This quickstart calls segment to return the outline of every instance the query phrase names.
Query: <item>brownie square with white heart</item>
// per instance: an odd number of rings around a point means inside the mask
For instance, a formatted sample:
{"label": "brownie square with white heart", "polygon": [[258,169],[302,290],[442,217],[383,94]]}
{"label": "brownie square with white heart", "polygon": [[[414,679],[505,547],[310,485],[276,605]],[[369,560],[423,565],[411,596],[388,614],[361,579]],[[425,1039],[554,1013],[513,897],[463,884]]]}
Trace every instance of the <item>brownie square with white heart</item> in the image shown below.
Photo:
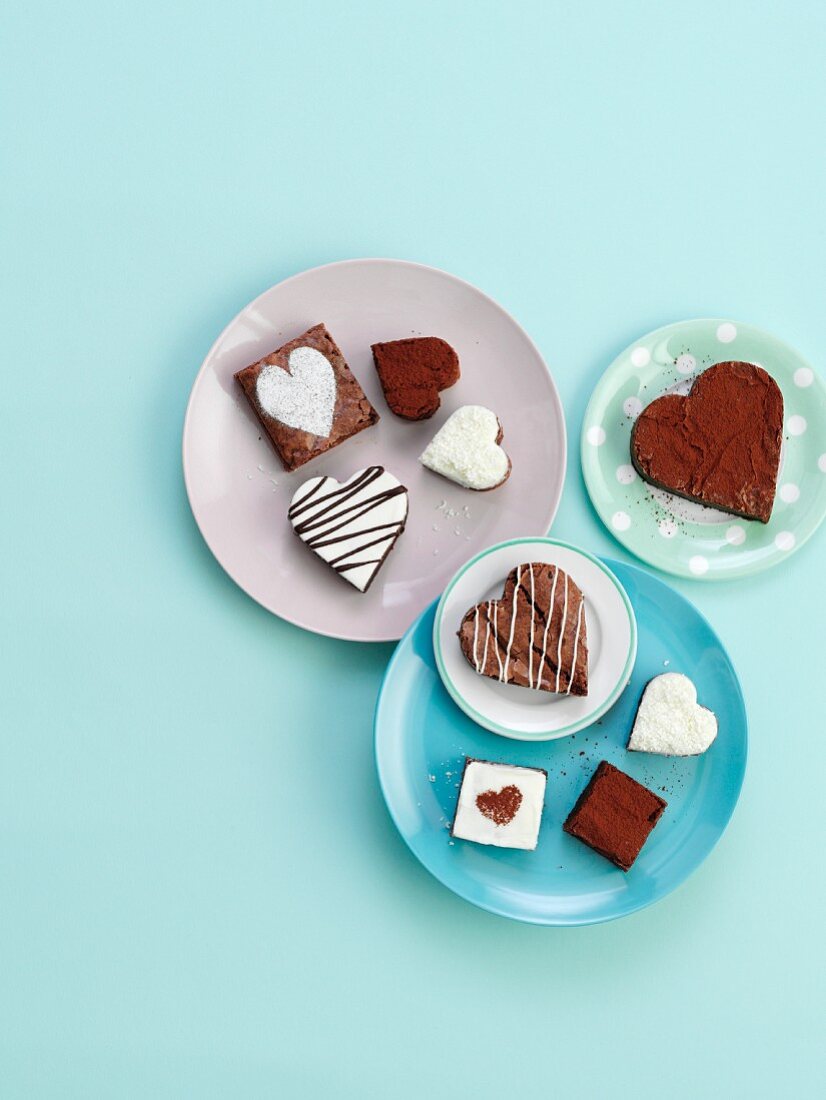
{"label": "brownie square with white heart", "polygon": [[465,764],[455,816],[451,829],[452,836],[482,844],[515,849],[532,850],[536,848],[543,809],[547,772],[543,769],[491,762],[468,757]]}
{"label": "brownie square with white heart", "polygon": [[322,323],[313,327],[257,362],[237,372],[235,376],[286,470],[291,471],[348,439],[378,421],[379,416],[354,376],[330,333]]}

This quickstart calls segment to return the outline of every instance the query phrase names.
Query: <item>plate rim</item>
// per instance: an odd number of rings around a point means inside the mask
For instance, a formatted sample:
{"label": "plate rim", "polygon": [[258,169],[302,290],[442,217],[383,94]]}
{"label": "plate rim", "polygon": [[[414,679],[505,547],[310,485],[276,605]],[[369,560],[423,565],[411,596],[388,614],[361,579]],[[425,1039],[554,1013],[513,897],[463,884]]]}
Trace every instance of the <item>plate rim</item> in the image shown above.
{"label": "plate rim", "polygon": [[[809,367],[818,385],[824,387],[823,381],[811,362],[786,341],[758,325],[725,317],[706,316],[681,319],[661,325],[637,337],[617,353],[596,381],[585,409],[580,430],[580,465],[588,499],[595,514],[613,539],[640,562],[667,575],[693,581],[712,583],[736,581],[768,570],[780,564],[802,548],[815,534],[826,518],[826,508],[808,532],[801,538],[797,538],[793,547],[783,552],[782,557],[758,558],[751,563],[742,565],[729,570],[709,570],[703,574],[693,573],[688,567],[676,562],[670,565],[652,561],[620,537],[623,533],[614,529],[596,504],[592,490],[589,472],[590,463],[586,459],[591,449],[586,438],[589,416],[599,388],[617,361],[639,343],[651,340],[667,329],[689,324],[732,324],[737,328],[746,329],[779,345],[790,353],[801,366]],[[743,522],[732,513],[730,523]]]}
{"label": "plate rim", "polygon": [[381,793],[388,814],[404,844],[420,866],[438,882],[461,900],[498,917],[537,927],[585,927],[608,923],[633,915],[662,901],[682,887],[701,867],[719,843],[729,826],[740,799],[747,771],[749,751],[749,719],[741,682],[728,650],[708,619],[687,596],[641,565],[622,561],[606,555],[603,561],[610,566],[619,565],[667,587],[680,599],[688,603],[703,624],[713,635],[733,672],[736,690],[736,699],[743,717],[743,758],[738,781],[725,816],[719,820],[719,829],[713,842],[694,865],[664,893],[658,896],[645,898],[620,912],[574,919],[557,918],[552,920],[510,912],[499,906],[468,896],[452,885],[440,874],[425,863],[400,825],[389,798],[382,771],[379,744],[379,719],[387,681],[400,657],[402,648],[421,620],[437,604],[436,599],[420,613],[399,641],[387,664],[378,690],[373,721],[374,763]]}
{"label": "plate rim", "polygon": [[564,407],[556,381],[545,357],[529,333],[509,311],[491,296],[472,283],[443,269],[416,261],[386,257],[351,257],[313,266],[294,273],[266,288],[234,314],[213,341],[202,361],[192,382],[183,418],[181,437],[181,456],[185,489],[190,511],[200,535],[216,562],[235,585],[264,610],[285,622],[320,636],[351,642],[376,643],[398,642],[406,631],[400,635],[394,630],[366,637],[310,624],[298,616],[285,614],[275,609],[248,589],[221,559],[201,526],[195,504],[187,451],[187,443],[197,392],[207,371],[207,366],[219,346],[242,315],[256,308],[260,301],[276,290],[294,281],[332,268],[388,264],[415,269],[446,278],[468,289],[483,299],[508,320],[523,336],[541,364],[551,388],[551,401],[561,429],[560,436],[561,457],[559,482],[556,491],[548,500],[543,531],[547,532],[555,520],[564,490],[568,463],[568,431]]}
{"label": "plate rim", "polygon": [[[617,700],[631,677],[636,659],[638,639],[636,617],[628,595],[614,573],[596,556],[571,543],[546,536],[535,538],[524,536],[500,542],[480,551],[456,572],[439,598],[434,617],[433,636],[434,656],[440,679],[453,700],[466,715],[483,728],[512,740],[533,743],[555,740],[571,735],[599,720]],[[560,730],[543,731],[531,736],[520,735],[479,713],[456,689],[445,667],[439,635],[445,605],[450,592],[466,573],[480,560],[492,553],[510,546],[538,542],[570,550],[584,557],[606,574],[618,591],[630,623],[630,644],[623,670],[611,693],[601,705],[582,719],[569,724]]]}

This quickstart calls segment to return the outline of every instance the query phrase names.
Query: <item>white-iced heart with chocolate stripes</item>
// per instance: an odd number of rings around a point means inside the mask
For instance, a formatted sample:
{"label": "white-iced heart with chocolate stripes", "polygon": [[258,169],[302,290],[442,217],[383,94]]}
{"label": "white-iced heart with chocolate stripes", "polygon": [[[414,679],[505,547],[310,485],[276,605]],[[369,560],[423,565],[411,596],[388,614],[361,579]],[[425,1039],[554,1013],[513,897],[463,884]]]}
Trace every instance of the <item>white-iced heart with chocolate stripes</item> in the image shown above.
{"label": "white-iced heart with chocolate stripes", "polygon": [[502,597],[476,605],[465,614],[458,633],[464,656],[478,674],[518,686],[560,694],[588,695],[588,654],[584,599],[581,590],[568,574],[554,565],[538,562],[519,565],[507,575]]}
{"label": "white-iced heart with chocolate stripes", "polygon": [[342,484],[332,477],[314,477],[303,483],[295,492],[287,515],[297,535],[340,576],[362,592],[366,591],[404,528],[408,513],[408,491],[395,477],[380,466],[371,466],[359,471]]}

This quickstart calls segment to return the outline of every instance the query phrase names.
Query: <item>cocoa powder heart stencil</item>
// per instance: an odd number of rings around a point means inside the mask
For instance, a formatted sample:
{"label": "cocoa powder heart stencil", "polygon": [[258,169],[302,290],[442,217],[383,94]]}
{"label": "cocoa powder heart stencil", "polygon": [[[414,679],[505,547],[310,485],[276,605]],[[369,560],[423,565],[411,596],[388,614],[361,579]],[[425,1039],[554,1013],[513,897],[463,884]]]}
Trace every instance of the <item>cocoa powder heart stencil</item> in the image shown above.
{"label": "cocoa powder heart stencil", "polygon": [[336,382],[332,366],[326,357],[315,348],[303,346],[294,349],[289,356],[287,370],[275,364],[266,364],[259,373],[256,382],[256,396],[261,408],[267,415],[291,428],[299,429],[320,437],[327,437],[331,433],[336,399]]}
{"label": "cocoa powder heart stencil", "polygon": [[465,612],[458,634],[462,651],[467,661],[479,675],[526,688],[567,695],[586,696],[588,692],[588,652],[585,607],[582,592],[568,574],[555,565],[539,562],[531,562],[515,567],[507,576],[502,597],[479,604]]}
{"label": "cocoa powder heart stencil", "polygon": [[516,785],[507,785],[498,791],[488,790],[481,793],[476,797],[476,804],[479,811],[497,825],[502,826],[509,824],[513,819],[521,806],[523,799],[522,793]]}
{"label": "cocoa powder heart stencil", "polygon": [[761,367],[741,361],[724,361],[709,368],[697,378],[687,396],[666,393],[642,410],[633,428],[630,447],[634,469],[647,481],[665,491],[749,519],[768,523],[772,513],[781,451],[783,423],[783,396],[775,380]]}

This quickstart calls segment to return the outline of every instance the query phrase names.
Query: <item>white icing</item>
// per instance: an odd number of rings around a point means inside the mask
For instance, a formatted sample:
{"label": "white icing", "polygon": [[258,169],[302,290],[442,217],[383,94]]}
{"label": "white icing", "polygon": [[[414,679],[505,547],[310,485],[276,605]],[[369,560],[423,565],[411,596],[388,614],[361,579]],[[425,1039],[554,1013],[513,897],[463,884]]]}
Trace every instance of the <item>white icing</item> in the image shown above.
{"label": "white icing", "polygon": [[547,640],[553,614],[555,592],[559,569],[553,566],[553,579],[549,603],[549,609],[543,637],[542,655],[540,661],[536,684],[536,690],[541,690],[542,673],[547,657]]}
{"label": "white icing", "polygon": [[696,687],[688,677],[679,673],[664,673],[651,680],[645,688],[628,744],[630,750],[676,756],[698,755],[706,751],[717,736],[718,726],[714,713],[698,704]]}
{"label": "white icing", "polygon": [[[535,613],[531,610],[530,619],[530,631],[528,653],[528,684],[529,688],[533,686],[533,653],[535,633]],[[534,600],[535,596],[535,592],[533,568],[533,563],[529,564],[530,592],[531,609],[535,606]]]}
{"label": "white icing", "polygon": [[343,483],[327,477],[313,477],[296,489],[287,515],[297,534],[313,551],[360,591],[365,590],[404,527],[408,512],[408,493],[397,479],[378,465],[360,470]]}
{"label": "white icing", "polygon": [[[536,849],[543,808],[547,775],[536,769],[471,760],[465,768],[452,830],[453,836],[478,843],[500,847],[529,850]],[[488,791],[499,791],[510,785],[516,786],[522,794],[522,801],[513,819],[507,824],[499,825],[481,812],[476,803],[477,796]]]}
{"label": "white icing", "polygon": [[477,605],[475,612],[474,643],[473,653],[475,665],[477,673],[481,673],[486,665],[488,648],[491,629],[490,618],[490,603],[486,620],[485,639],[481,658],[478,657],[477,643],[478,637],[478,624],[481,606]]}
{"label": "white icing", "polygon": [[490,601],[488,607],[488,615],[490,616],[491,605],[493,608],[493,621],[494,643],[494,650],[497,660],[499,671],[499,680],[503,681],[503,666],[500,654],[498,619],[499,601]]}
{"label": "white icing", "polygon": [[436,434],[418,460],[427,468],[467,488],[481,490],[494,488],[504,481],[508,473],[510,464],[507,454],[496,442],[500,429],[497,417],[489,409],[479,406],[463,406],[455,411]]}
{"label": "white icing", "polygon": [[584,610],[584,598],[582,598],[579,604],[572,659],[569,678],[569,682],[566,694],[570,694],[574,679],[576,667],[579,641]]}
{"label": "white icing", "polygon": [[289,354],[287,371],[275,364],[265,364],[256,378],[256,397],[261,408],[267,415],[289,427],[305,431],[320,437],[329,437],[332,428],[336,396],[336,383],[334,371],[328,359],[319,350],[302,345]]}
{"label": "white icing", "polygon": [[559,632],[556,663],[557,667],[556,678],[554,692],[559,693],[559,687],[561,668],[561,653],[567,619],[568,601],[568,575],[563,573],[565,580],[565,588],[563,614]]}
{"label": "white icing", "polygon": [[516,574],[511,612],[510,630],[505,655],[504,670],[501,678],[503,682],[507,682],[507,677],[514,637],[517,614],[518,599],[521,580],[521,567],[517,567]]}

